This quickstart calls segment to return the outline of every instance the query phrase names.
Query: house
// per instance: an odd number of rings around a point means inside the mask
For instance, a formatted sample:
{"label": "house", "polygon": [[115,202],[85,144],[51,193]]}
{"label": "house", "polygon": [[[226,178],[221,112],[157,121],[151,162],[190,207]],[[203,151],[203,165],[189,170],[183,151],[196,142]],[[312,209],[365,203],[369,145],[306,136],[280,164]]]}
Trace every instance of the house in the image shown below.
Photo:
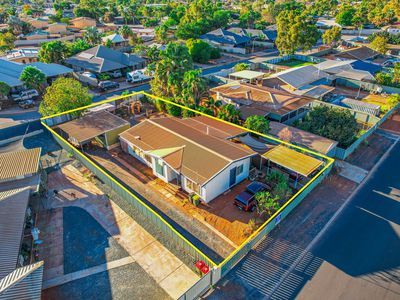
{"label": "house", "polygon": [[395,35],[400,33],[400,24],[396,23],[398,24],[389,25],[382,28],[382,29],[390,34],[394,34]]}
{"label": "house", "polygon": [[40,183],[40,175],[39,173],[41,148],[25,149],[19,141],[4,147],[0,148],[0,163],[1,167],[0,174],[0,299],[40,299],[41,294],[43,270],[43,262],[39,262],[34,264],[29,265],[30,260],[20,251],[24,238],[24,230],[26,221],[30,215],[28,207],[29,199],[32,193],[37,191]]}
{"label": "house", "polygon": [[49,64],[38,62],[23,64],[18,63],[2,59],[0,59],[0,81],[4,82],[11,87],[12,91],[15,91],[23,88],[23,82],[20,81],[19,78],[23,70],[27,65],[36,67],[40,70],[45,74],[48,81],[59,76],[63,76],[72,73],[72,69],[66,67],[62,65],[56,64]]}
{"label": "house", "polygon": [[21,48],[19,49],[14,49],[10,51],[7,52],[5,56],[1,57],[1,59],[4,59],[13,62],[25,64],[30,63],[37,62],[38,60],[38,49],[36,48]]}
{"label": "house", "polygon": [[308,106],[312,101],[311,99],[294,95],[284,91],[262,86],[258,86],[245,83],[233,82],[210,89],[210,91],[215,98],[225,103],[230,103],[235,105],[240,110],[241,118],[245,120],[248,116],[256,115],[263,116],[271,120],[274,120],[280,122],[290,122],[304,115],[308,110]]}
{"label": "house", "polygon": [[280,139],[291,143],[300,146],[304,147],[331,157],[335,156],[336,149],[338,142],[324,137],[319,136],[309,132],[287,125],[277,122],[272,121],[269,123],[270,127],[270,131],[267,133]]}
{"label": "house", "polygon": [[253,40],[264,42],[274,43],[277,37],[277,30],[271,29],[270,30],[264,29],[265,30],[257,29],[245,29],[238,27],[233,27],[228,29],[228,31],[235,33],[241,36],[248,37],[249,37]]}
{"label": "house", "polygon": [[49,23],[47,19],[41,18],[35,18],[37,19],[32,18],[28,18],[23,20],[24,21],[30,24],[33,28],[38,29],[46,29],[49,25]]}
{"label": "house", "polygon": [[247,53],[244,47],[248,45],[251,40],[249,37],[240,35],[230,31],[222,29],[217,29],[201,36],[199,38],[218,48],[224,51],[238,53]]}
{"label": "house", "polygon": [[263,85],[274,88],[278,88],[287,91],[291,93],[295,93],[299,95],[303,95],[308,92],[312,93],[313,98],[320,98],[332,91],[330,86],[334,78],[327,73],[319,69],[314,65],[308,65],[289,69],[274,74],[263,80]]}
{"label": "house", "polygon": [[357,60],[327,60],[315,65],[319,69],[331,75],[337,74],[343,71],[361,71],[368,72],[373,78],[373,75],[382,70],[382,67],[376,64],[367,61]]}
{"label": "house", "polygon": [[105,148],[108,149],[112,148],[119,140],[118,135],[130,127],[130,123],[106,110],[102,110],[87,114],[77,119],[63,123],[54,128],[59,134],[63,137],[77,147],[82,147],[94,140]]}
{"label": "house", "polygon": [[120,135],[120,140],[122,149],[133,156],[153,170],[154,175],[166,182],[180,186],[185,192],[197,194],[204,202],[208,203],[235,185],[248,177],[250,169],[251,158],[257,154],[253,151],[233,142],[229,138],[246,132],[239,130],[235,127],[227,124],[220,128],[221,121],[217,124],[206,121],[204,116],[186,119],[180,119],[173,117],[148,119],[134,126]]}
{"label": "house", "polygon": [[63,23],[51,23],[53,24],[49,24],[47,29],[46,31],[50,34],[66,34],[67,32],[67,24]]}
{"label": "house", "polygon": [[72,66],[73,69],[77,71],[88,71],[93,72],[98,74],[111,71],[118,70],[125,70],[127,69],[132,70],[141,69],[145,67],[145,60],[137,56],[132,54],[124,53],[109,48],[101,45],[99,45],[87,50],[77,54],[65,60],[65,63]]}
{"label": "house", "polygon": [[102,41],[103,45],[107,45],[108,41],[110,41],[113,50],[127,51],[129,49],[129,45],[128,40],[124,39],[122,35],[118,34],[112,34],[104,37],[102,37]]}
{"label": "house", "polygon": [[32,32],[31,32],[27,34],[24,36],[26,40],[31,40],[44,39],[48,38],[49,34],[47,31],[41,30],[37,30]]}
{"label": "house", "polygon": [[341,60],[357,60],[364,61],[369,60],[371,61],[381,55],[380,53],[368,47],[364,46],[360,46],[360,47],[355,48],[340,52],[340,53],[334,55],[335,58]]}
{"label": "house", "polygon": [[92,18],[88,17],[78,17],[69,21],[72,27],[74,27],[80,29],[84,29],[88,27],[95,27],[96,25],[96,20]]}

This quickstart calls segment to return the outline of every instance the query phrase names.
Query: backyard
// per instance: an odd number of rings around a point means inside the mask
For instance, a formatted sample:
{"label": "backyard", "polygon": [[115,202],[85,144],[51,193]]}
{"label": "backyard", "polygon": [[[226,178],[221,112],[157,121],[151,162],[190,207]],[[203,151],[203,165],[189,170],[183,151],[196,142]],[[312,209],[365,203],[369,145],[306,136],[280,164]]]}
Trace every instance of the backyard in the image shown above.
{"label": "backyard", "polygon": [[291,60],[282,61],[276,64],[278,65],[290,67],[292,68],[305,66],[309,65],[313,65],[315,63],[311,62],[298,60],[294,59],[289,59]]}

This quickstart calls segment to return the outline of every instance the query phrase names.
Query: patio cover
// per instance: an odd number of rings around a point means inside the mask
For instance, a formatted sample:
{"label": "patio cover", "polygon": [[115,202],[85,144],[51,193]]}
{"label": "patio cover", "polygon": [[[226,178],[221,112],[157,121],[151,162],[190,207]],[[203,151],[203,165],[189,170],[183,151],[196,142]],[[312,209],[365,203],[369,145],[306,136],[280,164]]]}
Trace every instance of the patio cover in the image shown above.
{"label": "patio cover", "polygon": [[229,74],[229,76],[232,76],[238,78],[250,80],[261,78],[263,78],[265,74],[266,73],[254,71],[248,70],[243,70],[241,71],[240,71]]}
{"label": "patio cover", "polygon": [[263,157],[283,167],[306,177],[319,167],[323,162],[317,159],[299,152],[291,149],[282,145],[280,145],[263,154]]}

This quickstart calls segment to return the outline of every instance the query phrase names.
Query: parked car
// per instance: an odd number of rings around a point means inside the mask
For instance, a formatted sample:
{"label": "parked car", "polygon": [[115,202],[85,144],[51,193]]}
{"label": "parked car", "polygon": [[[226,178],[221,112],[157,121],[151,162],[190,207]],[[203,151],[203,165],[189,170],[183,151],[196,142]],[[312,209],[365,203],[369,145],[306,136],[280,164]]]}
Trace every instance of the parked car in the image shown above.
{"label": "parked car", "polygon": [[101,81],[98,86],[104,91],[111,89],[118,88],[120,86],[119,83],[110,81]]}
{"label": "parked car", "polygon": [[38,91],[34,89],[29,90],[23,91],[18,94],[12,94],[11,96],[14,101],[19,101],[26,100],[38,97],[39,95]]}
{"label": "parked car", "polygon": [[141,82],[146,80],[150,80],[152,77],[145,74],[145,70],[136,70],[131,72],[130,72],[126,74],[126,81],[129,82],[135,83],[136,82]]}
{"label": "parked car", "polygon": [[265,184],[260,182],[254,181],[247,186],[245,191],[241,192],[240,194],[235,197],[234,204],[235,205],[241,210],[248,212],[249,211],[253,212],[256,208],[256,204],[255,195],[258,192],[268,189],[268,186]]}
{"label": "parked car", "polygon": [[123,76],[121,71],[119,70],[114,70],[116,71],[111,71],[106,73],[108,74],[113,78],[119,78]]}
{"label": "parked car", "polygon": [[30,99],[26,100],[23,100],[18,103],[18,106],[24,109],[26,109],[31,108],[35,106],[35,104],[34,100]]}

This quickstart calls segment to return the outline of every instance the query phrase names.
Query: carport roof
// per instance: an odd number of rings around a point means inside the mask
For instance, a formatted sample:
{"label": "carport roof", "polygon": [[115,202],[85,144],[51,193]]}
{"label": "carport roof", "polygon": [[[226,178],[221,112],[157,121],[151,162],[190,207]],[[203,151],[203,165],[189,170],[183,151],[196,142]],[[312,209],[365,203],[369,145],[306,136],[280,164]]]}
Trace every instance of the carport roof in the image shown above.
{"label": "carport roof", "polygon": [[263,157],[283,167],[306,177],[307,177],[320,166],[322,165],[322,161],[307,155],[291,149],[282,145],[276,147],[263,154]]}
{"label": "carport roof", "polygon": [[231,76],[244,79],[251,80],[259,78],[261,78],[266,74],[262,72],[260,72],[249,70],[243,70],[241,71],[240,71],[229,74],[229,76]]}
{"label": "carport roof", "polygon": [[87,114],[80,118],[61,124],[56,127],[66,133],[70,137],[74,138],[79,144],[86,142],[98,136],[114,129],[119,128],[128,124],[128,122],[121,118],[107,111],[102,110],[94,113]]}

